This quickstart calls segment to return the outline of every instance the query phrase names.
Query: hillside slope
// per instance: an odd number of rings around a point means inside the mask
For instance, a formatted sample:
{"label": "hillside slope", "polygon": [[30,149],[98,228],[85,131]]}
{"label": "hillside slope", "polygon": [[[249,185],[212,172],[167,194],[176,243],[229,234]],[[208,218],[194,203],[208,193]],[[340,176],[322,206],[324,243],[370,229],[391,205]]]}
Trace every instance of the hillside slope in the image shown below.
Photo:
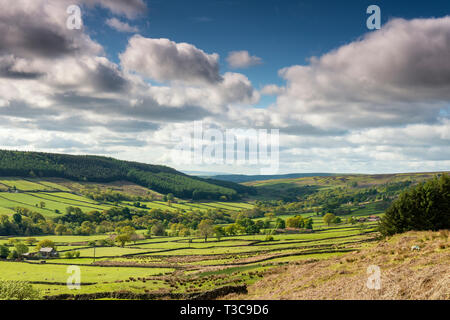
{"label": "hillside slope", "polygon": [[[262,279],[249,287],[247,295],[230,295],[225,299],[324,299],[328,300],[343,299],[450,299],[450,254],[449,229],[438,232],[410,232],[397,235],[385,240],[380,241],[359,252],[319,261],[312,259],[291,264],[273,270]],[[371,265],[378,265],[381,270],[381,290],[368,289],[366,285],[368,279],[367,268]],[[419,251],[411,250],[411,246],[419,246]]]}
{"label": "hillside slope", "polygon": [[257,181],[274,180],[279,179],[291,179],[307,177],[313,177],[332,176],[336,174],[328,173],[290,173],[292,174],[268,175],[244,175],[240,174],[220,175],[216,175],[209,177],[214,179],[233,182],[238,183]]}
{"label": "hillside slope", "polygon": [[230,183],[225,184],[214,180],[189,176],[168,167],[120,160],[98,156],[82,156],[33,152],[25,152],[0,150],[0,176],[21,177],[40,177],[63,178],[78,181],[101,182],[109,182],[122,180],[129,181],[161,193],[172,193],[179,198],[200,199],[218,199],[224,195],[230,200],[238,198],[240,193],[252,192],[252,188]]}

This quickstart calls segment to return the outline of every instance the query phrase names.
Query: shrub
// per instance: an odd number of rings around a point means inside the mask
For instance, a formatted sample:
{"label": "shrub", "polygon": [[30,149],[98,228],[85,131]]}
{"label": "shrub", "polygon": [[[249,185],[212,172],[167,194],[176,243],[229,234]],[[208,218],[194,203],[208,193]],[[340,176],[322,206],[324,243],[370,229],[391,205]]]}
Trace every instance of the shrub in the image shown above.
{"label": "shrub", "polygon": [[10,251],[8,247],[3,245],[0,245],[0,258],[5,259],[9,256]]}
{"label": "shrub", "polygon": [[331,213],[327,213],[324,217],[323,219],[325,224],[326,223],[329,227],[330,224],[335,222],[336,217],[335,215]]}
{"label": "shrub", "polygon": [[28,252],[29,251],[28,247],[24,244],[20,242],[15,244],[15,249],[17,252],[19,256]]}
{"label": "shrub", "polygon": [[7,280],[6,281],[0,280],[0,300],[39,300],[41,297],[40,292],[32,287],[32,285],[26,282],[21,281]]}
{"label": "shrub", "polygon": [[14,249],[11,251],[10,252],[8,256],[8,259],[13,260],[18,259],[19,257],[19,256],[18,252]]}

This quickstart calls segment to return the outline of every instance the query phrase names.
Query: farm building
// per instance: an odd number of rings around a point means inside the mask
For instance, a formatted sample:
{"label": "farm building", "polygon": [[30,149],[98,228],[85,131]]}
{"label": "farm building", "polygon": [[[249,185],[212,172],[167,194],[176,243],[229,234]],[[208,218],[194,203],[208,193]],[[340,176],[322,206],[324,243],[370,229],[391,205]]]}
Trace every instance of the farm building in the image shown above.
{"label": "farm building", "polygon": [[375,215],[372,215],[368,217],[368,221],[371,222],[379,221],[381,219],[380,217]]}
{"label": "farm building", "polygon": [[37,252],[28,252],[23,254],[22,253],[22,257],[27,258],[25,259],[30,259],[35,257],[37,254]]}
{"label": "farm building", "polygon": [[39,254],[44,258],[49,258],[58,257],[59,255],[59,254],[54,248],[48,247],[44,247],[39,250]]}

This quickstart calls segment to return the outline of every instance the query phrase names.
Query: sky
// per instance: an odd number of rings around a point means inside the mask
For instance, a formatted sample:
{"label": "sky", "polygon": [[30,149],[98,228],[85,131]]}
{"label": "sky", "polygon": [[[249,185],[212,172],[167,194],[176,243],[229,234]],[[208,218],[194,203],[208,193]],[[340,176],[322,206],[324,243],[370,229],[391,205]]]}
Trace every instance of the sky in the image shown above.
{"label": "sky", "polygon": [[[238,128],[250,132],[278,132],[279,153],[271,155],[276,164],[276,173],[309,172],[372,173],[448,171],[450,163],[450,1],[297,1],[169,0],[159,1],[129,0],[0,0],[0,115],[0,149],[103,155],[127,160],[166,165],[184,171],[250,174],[260,174],[266,165],[261,161],[251,162],[250,145],[243,149],[249,161],[219,161],[218,150],[226,148],[226,143],[216,139]],[[213,146],[216,161],[192,161],[189,153],[178,152],[179,147],[190,143],[193,150],[199,137],[194,132],[201,123],[203,147]],[[367,29],[367,7],[375,4],[380,8],[381,29]],[[269,143],[257,138],[258,152]],[[74,5],[80,9],[80,17],[68,8]]]}

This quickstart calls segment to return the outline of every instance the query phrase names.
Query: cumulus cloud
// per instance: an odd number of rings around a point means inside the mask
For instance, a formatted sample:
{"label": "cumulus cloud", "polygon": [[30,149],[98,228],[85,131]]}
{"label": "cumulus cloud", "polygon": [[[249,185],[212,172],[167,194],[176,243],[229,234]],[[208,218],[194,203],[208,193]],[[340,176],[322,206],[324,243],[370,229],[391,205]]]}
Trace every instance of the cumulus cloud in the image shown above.
{"label": "cumulus cloud", "polygon": [[138,28],[134,26],[130,26],[128,23],[124,22],[121,21],[116,18],[111,18],[106,20],[106,24],[112,28],[120,32],[126,32],[130,33],[137,32],[140,30]]}
{"label": "cumulus cloud", "polygon": [[[144,1],[69,0],[51,1],[0,0],[0,33],[0,129],[0,148],[57,152],[105,154],[123,159],[170,164],[171,134],[176,128],[185,130],[192,121],[203,120],[205,126],[222,130],[229,128],[280,129],[281,137],[280,159],[285,171],[318,171],[351,172],[441,170],[450,166],[450,122],[448,118],[450,95],[450,30],[448,17],[439,19],[393,20],[382,28],[320,57],[314,58],[307,65],[286,67],[278,73],[286,80],[286,86],[268,85],[257,92],[245,74],[229,72],[220,75],[218,54],[207,53],[191,44],[174,42],[168,39],[154,39],[132,36],[117,65],[106,57],[103,47],[88,36],[88,29],[70,30],[65,27],[68,4],[80,4],[84,11],[98,5],[122,17],[133,19],[146,9]],[[255,108],[261,95],[277,95],[277,101],[268,108]],[[256,62],[247,51],[239,68]],[[239,169],[229,167],[215,168],[210,169],[225,172]],[[260,168],[245,167],[251,172],[258,173]],[[162,83],[155,85],[148,78]],[[184,169],[205,170],[201,167]]]}
{"label": "cumulus cloud", "polygon": [[24,58],[58,58],[66,55],[81,54],[97,54],[101,53],[102,48],[88,36],[80,30],[69,30],[66,26],[67,15],[66,10],[71,1],[65,0],[49,3],[48,1],[40,0],[33,1],[19,0],[13,2],[6,0],[0,0],[0,5],[2,9],[0,12],[0,33],[3,35],[0,38],[0,55],[14,53],[14,55]]}
{"label": "cumulus cloud", "polygon": [[262,59],[256,56],[251,56],[248,51],[231,51],[227,57],[227,61],[230,67],[235,69],[240,68],[246,68],[260,64],[262,64]]}
{"label": "cumulus cloud", "polygon": [[40,77],[44,75],[44,73],[38,71],[34,71],[27,60],[16,57],[12,55],[6,55],[4,56],[0,56],[0,78],[21,79],[35,79]]}
{"label": "cumulus cloud", "polygon": [[280,74],[287,82],[287,86],[277,99],[277,107],[272,111],[279,112],[288,121],[303,121],[319,128],[360,128],[436,121],[438,115],[450,98],[450,16],[438,19],[392,20],[380,30],[366,35],[362,39],[343,46],[318,58],[312,58],[308,66],[293,66],[281,70]]}
{"label": "cumulus cloud", "polygon": [[152,79],[163,82],[170,81],[176,81],[196,83],[216,83],[222,80],[219,74],[219,55],[215,53],[208,54],[192,45],[187,43],[177,43],[167,39],[158,39],[146,38],[139,35],[135,35],[130,39],[125,52],[120,55],[121,65],[128,70],[138,72]]}

